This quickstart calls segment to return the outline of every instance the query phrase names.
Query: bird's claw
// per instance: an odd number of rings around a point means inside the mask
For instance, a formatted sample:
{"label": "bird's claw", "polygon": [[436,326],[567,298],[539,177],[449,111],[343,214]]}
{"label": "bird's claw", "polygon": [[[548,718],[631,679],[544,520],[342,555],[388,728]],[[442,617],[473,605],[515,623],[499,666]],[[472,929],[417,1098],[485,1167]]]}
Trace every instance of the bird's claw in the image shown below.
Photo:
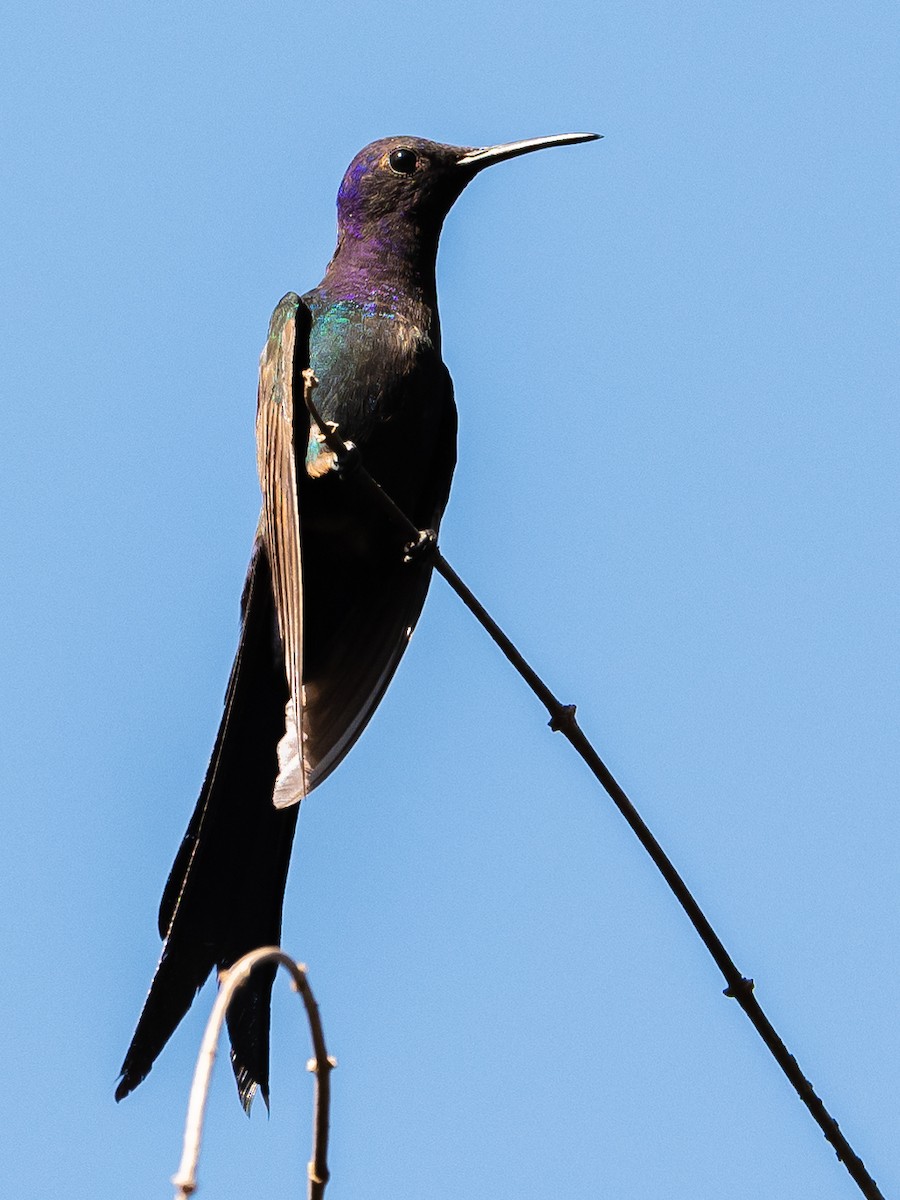
{"label": "bird's claw", "polygon": [[423,530],[419,530],[416,538],[405,545],[403,559],[404,563],[412,563],[424,558],[431,557],[437,549],[437,532],[431,528]]}

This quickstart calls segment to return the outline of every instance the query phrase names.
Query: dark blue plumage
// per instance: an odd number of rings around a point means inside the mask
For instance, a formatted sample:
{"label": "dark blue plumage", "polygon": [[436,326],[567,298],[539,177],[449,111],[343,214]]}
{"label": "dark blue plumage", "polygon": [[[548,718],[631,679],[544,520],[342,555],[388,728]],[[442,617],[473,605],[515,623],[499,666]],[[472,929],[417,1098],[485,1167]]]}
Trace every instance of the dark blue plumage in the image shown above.
{"label": "dark blue plumage", "polygon": [[[543,147],[593,139],[577,133],[478,150],[410,138],[385,138],[362,149],[344,175],[338,197],[338,245],[321,284],[301,298],[290,292],[275,309],[261,363],[257,430],[263,509],[242,602],[241,636],[214,751],[200,796],[163,895],[159,919],[163,953],[125,1062],[116,1096],[126,1096],[145,1076],[211,970],[226,967],[252,948],[279,942],[285,884],[299,800],[337,766],[366,725],[393,675],[423,605],[432,570],[426,558],[404,563],[400,538],[349,479],[340,479],[295,386],[307,330],[311,365],[318,380],[317,409],[361,450],[367,469],[418,527],[437,530],[449,493],[456,455],[456,412],[450,378],[441,357],[434,265],[443,219],[465,186],[484,166]],[[259,1086],[267,1100],[271,974],[257,973],[238,995],[228,1018],[233,1064],[245,1107]]]}

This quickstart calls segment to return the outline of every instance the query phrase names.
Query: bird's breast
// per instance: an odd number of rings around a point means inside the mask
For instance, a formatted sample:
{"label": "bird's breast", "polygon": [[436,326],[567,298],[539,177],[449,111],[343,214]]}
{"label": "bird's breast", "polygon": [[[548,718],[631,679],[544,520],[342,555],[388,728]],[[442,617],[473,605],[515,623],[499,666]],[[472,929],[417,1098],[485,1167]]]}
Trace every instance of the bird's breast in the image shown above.
{"label": "bird's breast", "polygon": [[394,419],[411,405],[427,401],[422,377],[441,362],[424,324],[409,315],[378,302],[342,299],[323,306],[310,303],[313,319],[310,341],[310,362],[318,380],[317,405],[325,418],[338,423],[343,436],[363,445],[383,422]]}
{"label": "bird's breast", "polygon": [[[438,328],[432,308],[406,299],[402,304],[390,304],[380,295],[363,299],[330,296],[318,288],[304,297],[313,319],[310,340],[310,362],[318,380],[316,405],[324,420],[335,423],[341,436],[359,446],[367,470],[409,515],[427,510],[424,520],[432,520],[434,512],[443,507],[455,457],[455,412],[450,379],[430,330]],[[304,490],[304,521],[333,520],[343,505],[339,482],[309,463],[323,451],[321,445],[310,443],[306,457],[306,474],[313,486]]]}

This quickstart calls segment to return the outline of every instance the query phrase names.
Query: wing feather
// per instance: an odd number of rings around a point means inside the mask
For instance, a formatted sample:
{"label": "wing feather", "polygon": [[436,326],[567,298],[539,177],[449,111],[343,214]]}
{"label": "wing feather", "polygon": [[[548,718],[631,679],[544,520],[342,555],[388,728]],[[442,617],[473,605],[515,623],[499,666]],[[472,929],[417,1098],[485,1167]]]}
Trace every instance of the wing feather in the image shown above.
{"label": "wing feather", "polygon": [[278,746],[279,772],[272,801],[279,809],[299,802],[308,793],[310,770],[305,745],[309,735],[303,684],[303,612],[302,551],[295,447],[301,447],[304,455],[309,438],[309,416],[302,402],[302,371],[309,363],[308,344],[311,316],[297,295],[289,292],[274,311],[260,362],[257,416],[257,462],[262,495],[261,525],[270,561],[277,622],[282,642],[289,694],[285,712],[285,732]]}

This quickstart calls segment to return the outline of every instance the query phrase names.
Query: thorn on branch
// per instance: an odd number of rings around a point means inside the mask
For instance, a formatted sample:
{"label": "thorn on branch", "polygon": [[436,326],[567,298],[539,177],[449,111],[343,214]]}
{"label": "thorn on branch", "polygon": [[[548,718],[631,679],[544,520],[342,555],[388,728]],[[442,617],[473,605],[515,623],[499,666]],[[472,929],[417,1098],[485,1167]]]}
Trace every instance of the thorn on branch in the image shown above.
{"label": "thorn on branch", "polygon": [[337,1059],[333,1056],[329,1056],[320,1064],[316,1058],[310,1058],[306,1064],[306,1070],[311,1073],[317,1073],[323,1070],[330,1071],[337,1067]]}
{"label": "thorn on branch", "polygon": [[569,705],[560,705],[553,714],[548,724],[550,729],[554,732],[573,732],[576,726],[575,713],[576,715],[576,705],[571,704]]}
{"label": "thorn on branch", "polygon": [[433,556],[437,549],[437,533],[431,528],[418,531],[417,539],[409,541],[404,547],[404,554],[403,559],[404,563],[412,563]]}
{"label": "thorn on branch", "polygon": [[753,993],[755,985],[754,980],[750,978],[742,977],[739,981],[723,990],[723,994],[728,998],[733,998],[739,1000],[748,998]]}

